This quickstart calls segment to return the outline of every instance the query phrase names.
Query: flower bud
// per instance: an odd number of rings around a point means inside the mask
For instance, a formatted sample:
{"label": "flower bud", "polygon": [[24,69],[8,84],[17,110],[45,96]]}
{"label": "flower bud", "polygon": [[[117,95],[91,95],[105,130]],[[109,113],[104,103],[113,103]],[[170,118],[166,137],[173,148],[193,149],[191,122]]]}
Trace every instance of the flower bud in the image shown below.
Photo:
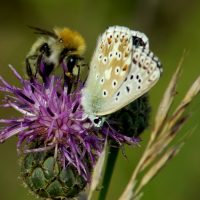
{"label": "flower bud", "polygon": [[83,177],[79,175],[77,171],[74,167],[69,165],[65,169],[58,159],[54,159],[54,152],[50,150],[45,152],[36,152],[23,155],[20,162],[21,168],[21,177],[26,186],[30,189],[31,192],[42,198],[59,199],[63,199],[75,197],[84,189],[87,183]]}
{"label": "flower bud", "polygon": [[139,136],[147,127],[149,123],[150,107],[147,93],[146,95],[144,95],[125,107],[109,116],[109,120],[112,121],[117,121],[117,122],[116,126],[115,124],[111,125],[122,134],[130,137],[135,136]]}

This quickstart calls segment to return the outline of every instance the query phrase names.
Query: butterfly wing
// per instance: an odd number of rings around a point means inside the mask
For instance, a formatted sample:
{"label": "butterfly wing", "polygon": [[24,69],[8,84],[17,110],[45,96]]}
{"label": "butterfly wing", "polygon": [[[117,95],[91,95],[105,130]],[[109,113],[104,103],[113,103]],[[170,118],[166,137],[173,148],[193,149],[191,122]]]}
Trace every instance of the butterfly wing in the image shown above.
{"label": "butterfly wing", "polygon": [[[156,83],[160,76],[160,69],[158,68],[159,62],[148,49],[148,40],[144,34],[140,37],[136,35],[141,33],[133,31],[125,27],[114,26],[116,27],[110,27],[99,39],[90,66],[89,75],[83,93],[82,104],[86,112],[90,114],[99,116],[109,114],[118,110],[138,98],[146,92]],[[140,38],[142,42],[135,44],[135,38]]]}
{"label": "butterfly wing", "polygon": [[109,103],[107,104],[102,105],[102,109],[97,113],[94,114],[99,115],[104,115],[109,114],[118,110],[135,100],[141,96],[153,87],[156,83],[159,80],[161,71],[159,67],[160,67],[160,64],[156,57],[152,57],[152,53],[146,53],[150,51],[145,52],[145,49],[139,48],[134,50],[133,51],[133,57],[131,65],[130,70],[122,85],[112,97],[112,100],[109,100]]}

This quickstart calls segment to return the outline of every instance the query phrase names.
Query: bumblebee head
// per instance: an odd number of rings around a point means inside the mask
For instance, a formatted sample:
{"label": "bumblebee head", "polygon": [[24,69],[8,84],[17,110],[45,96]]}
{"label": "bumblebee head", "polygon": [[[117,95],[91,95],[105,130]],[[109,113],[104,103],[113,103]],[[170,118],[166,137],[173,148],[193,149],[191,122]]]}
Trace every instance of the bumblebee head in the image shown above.
{"label": "bumblebee head", "polygon": [[[65,27],[63,28],[55,27],[53,32],[40,28],[32,26],[27,26],[35,31],[34,32],[34,33],[48,37],[49,37],[55,40],[58,45],[61,44],[62,44],[62,48],[73,52],[74,54],[81,55],[85,52],[86,46],[85,40],[84,39],[81,34],[76,31],[70,29]],[[59,43],[57,43],[58,40]]]}
{"label": "bumblebee head", "polygon": [[76,54],[81,55],[85,52],[86,46],[84,38],[81,35],[81,34],[68,28],[56,28],[58,27],[54,28],[54,31],[60,43],[62,43],[65,49],[67,49],[73,52],[73,54]]}
{"label": "bumblebee head", "polygon": [[86,47],[85,41],[81,34],[75,31],[65,27],[61,28],[56,27],[51,31],[35,27],[29,26],[37,34],[45,37],[40,37],[34,44],[31,49],[26,58],[26,64],[27,72],[28,76],[32,78],[38,74],[43,78],[43,80],[49,76],[55,68],[59,66],[63,69],[64,73],[67,77],[72,79],[75,76],[79,76],[80,66],[83,66],[82,61],[83,60],[82,56],[85,51]]}

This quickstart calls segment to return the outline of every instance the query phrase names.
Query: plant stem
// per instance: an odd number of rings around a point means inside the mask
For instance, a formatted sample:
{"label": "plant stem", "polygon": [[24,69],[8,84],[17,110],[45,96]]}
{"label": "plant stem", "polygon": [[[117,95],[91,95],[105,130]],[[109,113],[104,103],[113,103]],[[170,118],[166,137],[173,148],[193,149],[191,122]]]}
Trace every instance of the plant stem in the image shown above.
{"label": "plant stem", "polygon": [[113,147],[111,146],[109,150],[108,158],[107,160],[104,176],[103,181],[102,183],[103,187],[100,192],[99,196],[99,200],[105,200],[106,198],[106,197],[109,187],[113,172],[114,168],[117,158],[119,150],[119,148]]}

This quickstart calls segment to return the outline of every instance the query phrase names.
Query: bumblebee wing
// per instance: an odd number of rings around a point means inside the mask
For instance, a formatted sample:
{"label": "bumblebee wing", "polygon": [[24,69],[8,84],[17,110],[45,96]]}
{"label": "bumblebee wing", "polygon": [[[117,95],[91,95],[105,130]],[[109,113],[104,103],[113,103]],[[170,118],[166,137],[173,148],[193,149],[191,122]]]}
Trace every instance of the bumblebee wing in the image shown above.
{"label": "bumblebee wing", "polygon": [[37,27],[31,26],[28,25],[29,28],[35,31],[33,32],[36,34],[49,36],[54,38],[57,39],[57,35],[53,32]]}

